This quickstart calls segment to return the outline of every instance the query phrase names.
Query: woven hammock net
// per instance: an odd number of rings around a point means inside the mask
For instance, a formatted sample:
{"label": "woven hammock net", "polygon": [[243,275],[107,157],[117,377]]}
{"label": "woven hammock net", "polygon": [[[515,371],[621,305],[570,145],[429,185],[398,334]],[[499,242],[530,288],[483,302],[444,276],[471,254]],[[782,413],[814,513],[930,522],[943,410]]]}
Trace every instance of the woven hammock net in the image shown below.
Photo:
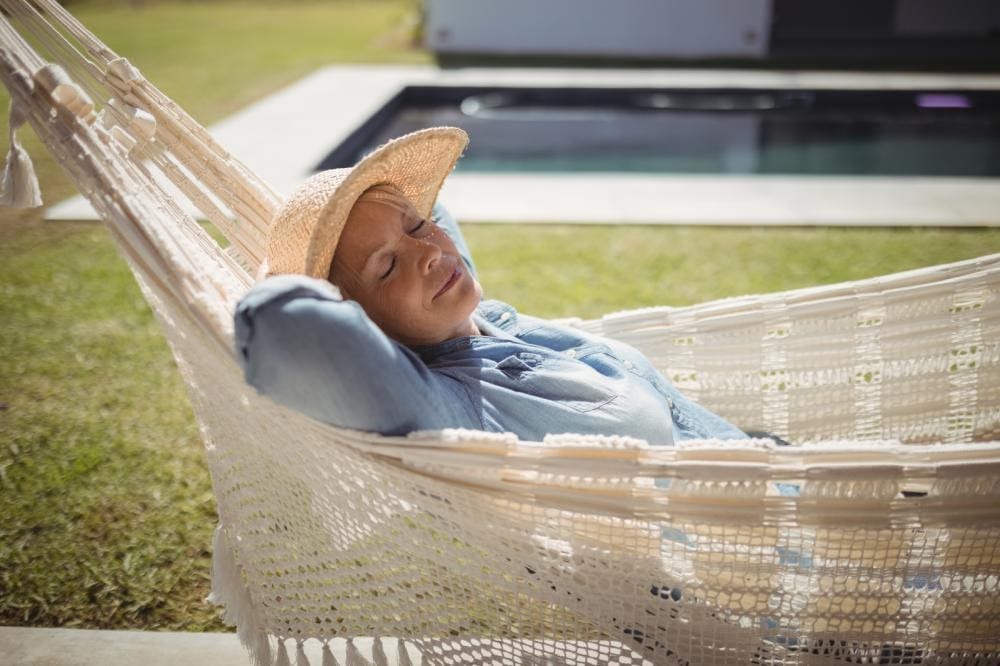
{"label": "woven hammock net", "polygon": [[[262,256],[267,224],[280,199],[180,109],[52,0],[2,1],[0,75],[12,95],[12,127],[27,121],[106,222],[166,333],[200,424],[220,518],[214,546],[213,601],[223,605],[255,664],[306,664],[305,641],[323,642],[323,664],[346,663],[773,664],[994,664],[1000,662],[1000,310],[1000,255],[844,284],[674,308],[654,308],[571,322],[587,331],[621,339],[641,349],[680,389],[745,429],[774,431],[794,443],[697,441],[662,449],[628,438],[558,435],[530,443],[509,435],[454,430],[390,438],[324,425],[273,404],[245,385],[231,350],[232,313]],[[229,238],[222,249],[179,204],[184,195]],[[25,182],[12,165],[26,161],[12,149],[7,180]]]}

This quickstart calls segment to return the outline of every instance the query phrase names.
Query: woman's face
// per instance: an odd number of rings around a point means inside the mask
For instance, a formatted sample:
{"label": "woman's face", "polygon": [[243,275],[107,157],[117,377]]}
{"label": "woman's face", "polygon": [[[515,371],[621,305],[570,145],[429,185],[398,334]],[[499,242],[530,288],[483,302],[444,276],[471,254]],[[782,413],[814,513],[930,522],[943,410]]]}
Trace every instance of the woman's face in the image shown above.
{"label": "woman's face", "polygon": [[420,217],[412,206],[374,200],[363,195],[352,210],[336,250],[329,280],[339,287],[344,297],[357,301],[372,320],[390,337],[405,345],[432,344],[477,332],[470,317],[481,299],[481,287],[468,271],[451,239],[431,221]]}

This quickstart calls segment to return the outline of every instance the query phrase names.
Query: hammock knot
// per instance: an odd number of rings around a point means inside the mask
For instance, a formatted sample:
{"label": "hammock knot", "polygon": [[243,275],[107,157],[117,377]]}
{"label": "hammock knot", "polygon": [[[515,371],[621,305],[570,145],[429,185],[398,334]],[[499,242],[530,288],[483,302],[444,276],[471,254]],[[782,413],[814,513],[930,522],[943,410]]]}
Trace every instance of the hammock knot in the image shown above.
{"label": "hammock knot", "polygon": [[49,63],[40,68],[33,77],[36,84],[46,91],[56,105],[60,106],[79,118],[84,124],[91,125],[96,118],[93,102],[83,89],[70,78],[63,68],[58,65]]}
{"label": "hammock knot", "polygon": [[116,97],[111,97],[97,118],[101,124],[124,149],[127,154],[138,144],[145,145],[155,137],[156,129],[156,119],[152,114],[145,110],[132,105]]}
{"label": "hammock knot", "polygon": [[129,62],[127,58],[119,57],[108,62],[107,67],[107,74],[112,77],[124,83],[141,81],[142,77],[138,69]]}

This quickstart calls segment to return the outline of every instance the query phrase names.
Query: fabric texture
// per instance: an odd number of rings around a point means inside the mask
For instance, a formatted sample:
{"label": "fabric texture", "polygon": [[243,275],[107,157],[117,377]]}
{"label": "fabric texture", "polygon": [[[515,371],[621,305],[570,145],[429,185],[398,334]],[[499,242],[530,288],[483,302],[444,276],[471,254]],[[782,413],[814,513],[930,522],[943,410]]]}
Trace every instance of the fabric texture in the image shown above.
{"label": "fabric texture", "polygon": [[[509,433],[451,430],[387,437],[326,425],[260,397],[245,382],[232,350],[233,312],[263,258],[267,226],[280,204],[274,192],[174,103],[52,0],[0,0],[0,79],[25,111],[28,123],[103,218],[127,260],[174,353],[203,436],[220,521],[213,547],[213,593],[257,665],[306,661],[298,643],[367,636],[394,637],[361,655],[353,641],[345,661],[385,663],[385,649],[426,664],[694,664],[700,665],[994,664],[1000,656],[1000,254],[834,285],[675,307],[657,307],[562,323],[636,347],[682,393],[749,430],[780,433],[793,447],[762,440],[689,440],[667,448],[624,437],[560,434],[529,442]],[[35,89],[33,77],[47,61],[13,29],[13,22],[62,62],[100,107],[97,122]],[[166,180],[190,199],[231,241],[223,250],[163,187]],[[781,496],[780,483],[798,484],[798,496]]]}

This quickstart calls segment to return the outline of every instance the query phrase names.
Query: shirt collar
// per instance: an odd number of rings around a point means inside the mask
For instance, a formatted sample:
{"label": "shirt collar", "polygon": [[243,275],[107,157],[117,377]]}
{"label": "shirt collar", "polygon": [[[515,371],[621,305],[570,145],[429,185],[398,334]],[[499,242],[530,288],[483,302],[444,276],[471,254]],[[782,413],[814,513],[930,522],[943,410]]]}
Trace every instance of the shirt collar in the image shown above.
{"label": "shirt collar", "polygon": [[482,301],[477,308],[477,313],[491,324],[513,336],[519,330],[518,323],[518,314],[516,310],[513,306],[497,300],[491,300],[487,301]]}
{"label": "shirt collar", "polygon": [[[475,322],[482,333],[489,336],[507,339],[516,339],[516,333],[519,329],[517,311],[510,305],[497,300],[481,301],[473,316]],[[431,345],[412,346],[409,348],[427,363],[445,354],[459,350],[473,347],[474,343],[478,336],[463,336]]]}

